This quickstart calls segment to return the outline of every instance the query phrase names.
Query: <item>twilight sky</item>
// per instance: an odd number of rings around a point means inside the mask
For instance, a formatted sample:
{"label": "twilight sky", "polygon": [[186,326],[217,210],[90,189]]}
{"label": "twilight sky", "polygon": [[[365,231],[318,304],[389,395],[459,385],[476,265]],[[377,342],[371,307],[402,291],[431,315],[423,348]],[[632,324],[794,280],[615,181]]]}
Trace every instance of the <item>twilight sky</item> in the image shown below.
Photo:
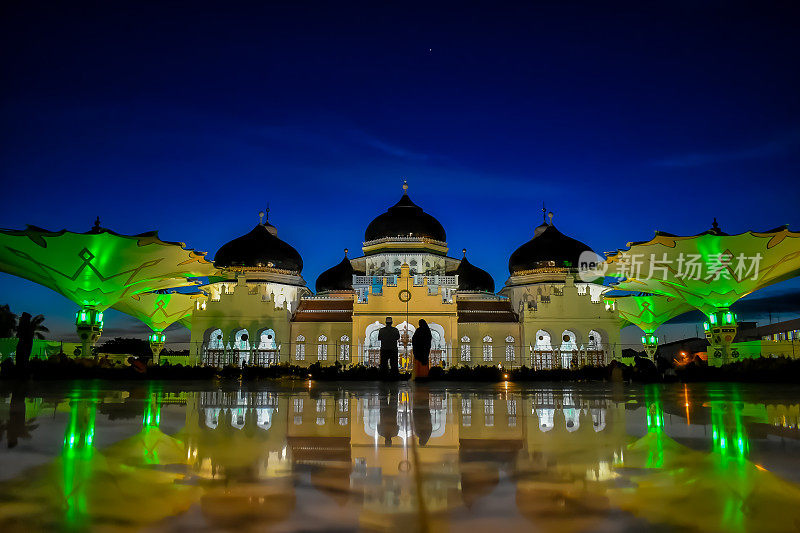
{"label": "twilight sky", "polygon": [[[4,4],[0,27],[4,81],[0,88],[0,175],[5,188],[0,198],[0,227],[20,228],[27,224],[86,232],[99,214],[104,226],[126,234],[158,229],[165,240],[179,240],[212,256],[222,244],[250,230],[268,201],[279,236],[297,248],[305,260],[304,276],[312,288],[318,274],[341,259],[343,247],[359,251],[367,223],[400,198],[402,177],[408,177],[411,198],[443,223],[453,257],[466,247],[471,261],[491,272],[499,288],[506,279],[509,253],[532,236],[544,200],[560,230],[603,252],[652,237],[654,230],[694,234],[708,228],[714,215],[728,233],[786,225],[800,230],[800,8],[790,3],[673,2],[644,6],[642,2],[544,2],[524,7],[482,5],[439,7],[404,3],[343,7],[337,3],[123,2],[104,3],[16,1]],[[72,337],[74,305],[47,289],[0,273],[0,304],[8,302],[15,312],[45,313],[55,337]],[[800,282],[776,285],[762,294],[790,302],[778,319],[800,315]],[[104,338],[137,327],[134,321],[110,313]]]}

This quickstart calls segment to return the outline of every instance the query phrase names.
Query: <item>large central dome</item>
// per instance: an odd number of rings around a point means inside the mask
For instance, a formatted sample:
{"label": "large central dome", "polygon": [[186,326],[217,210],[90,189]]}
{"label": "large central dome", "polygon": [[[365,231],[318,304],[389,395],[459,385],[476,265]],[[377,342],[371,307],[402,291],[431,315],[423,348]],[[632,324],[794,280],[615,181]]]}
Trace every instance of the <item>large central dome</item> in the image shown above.
{"label": "large central dome", "polygon": [[432,216],[424,212],[422,208],[413,203],[406,192],[408,187],[404,183],[404,193],[398,203],[388,209],[386,213],[379,215],[367,227],[364,238],[365,242],[391,237],[404,237],[427,238],[445,242],[446,234],[442,225]]}

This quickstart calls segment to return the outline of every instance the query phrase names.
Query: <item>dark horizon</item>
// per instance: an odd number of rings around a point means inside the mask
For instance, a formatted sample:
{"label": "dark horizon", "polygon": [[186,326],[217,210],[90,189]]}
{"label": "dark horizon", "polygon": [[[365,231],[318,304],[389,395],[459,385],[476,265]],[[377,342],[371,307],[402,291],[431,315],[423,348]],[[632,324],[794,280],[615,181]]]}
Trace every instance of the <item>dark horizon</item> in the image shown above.
{"label": "dark horizon", "polygon": [[[715,216],[726,233],[769,229],[784,224],[799,231],[800,107],[800,18],[797,6],[678,2],[663,6],[546,2],[523,6],[372,6],[365,8],[291,3],[219,5],[212,3],[109,4],[41,2],[5,5],[2,23],[6,80],[2,92],[3,145],[0,166],[6,191],[0,202],[0,227],[89,230],[98,214],[104,227],[130,234],[157,229],[164,240],[181,241],[212,256],[221,245],[251,230],[269,202],[271,222],[304,259],[303,275],[311,289],[319,273],[340,261],[345,247],[358,256],[367,224],[400,198],[402,179],[407,177],[411,199],[443,223],[453,258],[467,248],[470,261],[493,275],[498,290],[506,282],[508,255],[529,239],[541,221],[543,201],[561,231],[603,253],[652,236],[655,230],[692,235],[708,229]],[[45,313],[53,337],[73,335],[74,304],[41,286],[0,273],[0,304],[8,303],[15,312]],[[790,302],[784,318],[800,315],[800,283],[794,279],[753,294]],[[111,312],[104,340],[115,330],[138,332],[135,321]]]}

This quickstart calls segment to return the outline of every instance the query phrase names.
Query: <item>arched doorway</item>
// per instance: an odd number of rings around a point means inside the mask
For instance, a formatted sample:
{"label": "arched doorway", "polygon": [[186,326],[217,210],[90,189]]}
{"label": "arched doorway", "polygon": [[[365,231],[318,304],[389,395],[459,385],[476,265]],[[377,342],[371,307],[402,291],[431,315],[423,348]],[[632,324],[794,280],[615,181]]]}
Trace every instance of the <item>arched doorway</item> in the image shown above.
{"label": "arched doorway", "polygon": [[402,370],[407,370],[411,368],[412,350],[411,339],[415,331],[415,327],[407,322],[405,321],[396,326],[400,334],[400,338],[398,342],[398,356],[399,368]]}
{"label": "arched doorway", "polygon": [[236,359],[234,363],[243,366],[249,363],[250,357],[250,351],[251,347],[250,342],[250,337],[247,329],[239,329],[234,335],[234,342],[233,349]]}
{"label": "arched doorway", "polygon": [[270,328],[262,330],[261,331],[258,338],[259,339],[256,352],[255,351],[253,364],[260,366],[267,366],[279,363],[278,362],[278,346],[274,330]]}
{"label": "arched doorway", "polygon": [[560,348],[561,362],[561,366],[566,369],[572,368],[574,366],[573,362],[577,355],[578,347],[576,334],[570,330],[564,330],[562,334],[562,340]]}
{"label": "arched doorway", "polygon": [[587,346],[585,354],[586,358],[586,364],[597,366],[601,366],[605,364],[605,354],[603,346],[603,336],[598,330],[589,330]]}
{"label": "arched doorway", "polygon": [[551,341],[551,336],[549,332],[540,328],[536,333],[536,339],[533,351],[533,358],[532,365],[534,370],[549,369],[553,368],[553,349]]}
{"label": "arched doorway", "polygon": [[431,350],[429,360],[429,365],[431,366],[441,365],[446,356],[446,345],[444,329],[440,324],[434,323],[429,323],[429,327],[432,335]]}
{"label": "arched doorway", "polygon": [[224,334],[221,328],[217,328],[210,331],[207,336],[203,356],[203,365],[218,367],[224,366],[226,357],[225,356],[225,349]]}

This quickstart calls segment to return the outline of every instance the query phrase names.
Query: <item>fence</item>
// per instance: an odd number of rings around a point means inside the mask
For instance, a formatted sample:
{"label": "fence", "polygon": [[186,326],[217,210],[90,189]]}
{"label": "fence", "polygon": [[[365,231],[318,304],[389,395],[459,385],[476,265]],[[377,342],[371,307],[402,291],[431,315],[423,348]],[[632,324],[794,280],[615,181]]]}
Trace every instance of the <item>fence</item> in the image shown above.
{"label": "fence", "polygon": [[[376,366],[380,365],[380,349],[373,346],[339,342],[322,343],[312,341],[284,343],[268,348],[251,346],[210,348],[206,344],[190,343],[167,343],[159,357],[160,361],[175,364],[194,364],[219,367],[230,365],[267,366],[282,364],[306,366],[316,363],[323,365],[355,365]],[[641,344],[615,344],[597,349],[564,350],[560,349],[538,349],[534,346],[508,342],[478,343],[456,343],[433,347],[429,356],[429,365],[449,368],[455,366],[499,366],[508,370],[524,366],[537,370],[599,366],[622,358],[623,350],[644,351]],[[793,339],[784,341],[759,340],[732,344],[731,349],[737,350],[739,359],[759,357],[800,357],[800,340]],[[46,359],[60,353],[59,346],[69,356],[74,356],[67,348],[75,343],[48,341],[48,349],[32,354],[31,359]],[[95,357],[106,357],[116,362],[124,362],[130,355],[149,356],[149,352],[130,354],[105,353],[101,342],[95,349]],[[400,368],[408,370],[413,366],[413,349],[409,346],[400,346],[398,352]],[[658,355],[670,360],[683,350],[679,347],[659,347]],[[14,350],[0,350],[0,359],[16,356]]]}

